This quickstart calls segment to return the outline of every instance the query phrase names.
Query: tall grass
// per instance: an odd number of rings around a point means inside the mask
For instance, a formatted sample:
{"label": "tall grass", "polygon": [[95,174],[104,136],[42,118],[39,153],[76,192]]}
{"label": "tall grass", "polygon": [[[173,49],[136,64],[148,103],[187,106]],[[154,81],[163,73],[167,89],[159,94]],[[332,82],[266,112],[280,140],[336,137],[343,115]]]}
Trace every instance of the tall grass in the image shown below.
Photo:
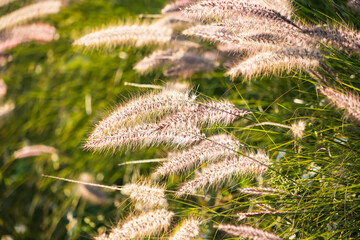
{"label": "tall grass", "polygon": [[[94,2],[84,1],[70,4],[58,15],[48,19],[57,27],[61,39],[40,47],[30,43],[11,51],[13,59],[2,73],[8,88],[6,98],[15,102],[14,113],[3,120],[0,135],[4,143],[0,149],[2,155],[1,174],[0,233],[18,239],[57,239],[96,236],[100,239],[124,233],[125,226],[132,226],[145,216],[154,212],[166,213],[165,219],[154,220],[154,226],[147,221],[141,222],[148,231],[141,233],[137,229],[129,231],[134,236],[176,237],[177,232],[182,232],[187,219],[198,219],[200,227],[190,226],[193,233],[186,237],[222,239],[237,236],[295,239],[355,239],[359,237],[359,216],[358,212],[359,188],[359,124],[343,109],[347,104],[336,107],[318,89],[330,86],[337,93],[351,92],[355,99],[359,91],[360,69],[359,55],[353,51],[343,50],[326,42],[321,44],[322,64],[328,66],[307,72],[290,69],[280,74],[256,75],[245,82],[242,77],[231,79],[224,75],[225,71],[243,56],[236,53],[215,59],[223,64],[211,73],[198,72],[187,78],[194,86],[192,91],[197,97],[193,103],[170,112],[161,111],[145,118],[154,122],[165,132],[171,127],[182,125],[177,121],[185,113],[183,121],[198,119],[194,106],[201,108],[212,106],[205,112],[212,112],[209,118],[234,113],[215,104],[220,99],[225,98],[249,114],[230,121],[217,121],[195,124],[208,138],[202,140],[216,146],[220,141],[211,141],[211,135],[219,133],[231,135],[238,143],[239,149],[225,148],[235,155],[224,160],[216,158],[211,162],[203,160],[197,165],[182,170],[180,174],[168,175],[162,178],[152,174],[159,166],[168,164],[153,163],[131,164],[116,167],[118,163],[143,159],[171,158],[187,150],[171,153],[173,149],[165,146],[115,151],[108,153],[89,153],[82,148],[96,123],[121,101],[122,106],[134,99],[133,95],[144,96],[144,90],[130,86],[124,87],[123,82],[162,84],[170,80],[159,71],[150,72],[146,77],[137,75],[131,68],[157,46],[147,48],[121,47],[83,51],[70,46],[88,28],[100,28],[105,24],[116,23],[118,14],[159,13],[160,3],[141,2],[144,8],[139,10],[129,2],[113,3],[104,1]],[[109,185],[136,184],[145,180],[160,183],[166,194],[168,210],[148,210],[157,204],[133,204],[130,198],[119,191],[109,193],[111,201],[97,206],[78,195],[72,184],[41,178],[41,173],[74,179],[84,172],[91,172],[97,181]],[[354,12],[343,2],[312,1],[308,2],[297,1],[293,3],[295,16],[303,24],[349,25],[358,28],[360,23]],[[13,154],[25,145],[45,144],[58,150],[50,154],[16,160]],[[178,198],[176,192],[183,186],[198,186],[202,187],[189,190],[187,197]],[[198,42],[204,46],[198,52],[216,49],[213,44]],[[117,126],[100,136],[111,136],[119,130]],[[130,215],[135,217],[120,221],[119,232],[113,223]],[[242,191],[245,187],[263,189],[262,193],[251,191]],[[94,20],[99,8],[106,11]],[[145,119],[128,124],[135,126]],[[185,223],[176,228],[177,221]],[[139,210],[148,212],[140,216]],[[181,129],[181,134],[189,133]]]}

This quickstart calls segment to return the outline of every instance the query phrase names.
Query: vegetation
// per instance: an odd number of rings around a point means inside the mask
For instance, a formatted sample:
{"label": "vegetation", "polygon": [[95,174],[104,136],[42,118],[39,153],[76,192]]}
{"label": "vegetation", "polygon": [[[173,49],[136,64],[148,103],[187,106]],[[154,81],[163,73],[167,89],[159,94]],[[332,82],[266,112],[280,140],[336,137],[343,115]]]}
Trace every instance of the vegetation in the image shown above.
{"label": "vegetation", "polygon": [[[205,42],[193,37],[187,38],[203,46],[190,52],[164,64],[158,70],[141,74],[140,67],[133,69],[136,64],[160,47],[154,42],[105,46],[101,44],[94,48],[77,46],[84,35],[105,26],[137,23],[148,14],[158,14],[166,1],[82,1],[68,1],[57,14],[45,16],[31,22],[42,22],[55,26],[59,38],[47,43],[28,42],[2,53],[13,58],[1,68],[1,75],[8,88],[0,104],[13,103],[14,110],[0,119],[1,158],[0,169],[0,239],[76,239],[111,236],[101,235],[119,227],[114,239],[140,224],[145,231],[137,236],[180,237],[174,230],[184,233],[191,228],[190,237],[202,239],[225,239],[242,232],[242,236],[251,238],[252,234],[269,239],[359,239],[359,173],[360,139],[358,94],[360,86],[359,31],[354,36],[355,50],[347,48],[344,44],[318,40],[323,63],[304,70],[304,63],[296,64],[286,71],[274,72],[269,64],[267,74],[230,74],[231,78],[224,73],[244,55],[234,53],[216,58],[207,58],[216,48],[214,41]],[[176,118],[197,121],[195,125],[210,139],[216,134],[231,134],[232,140],[214,139],[230,146],[224,149],[215,144],[200,143],[198,147],[196,138],[192,146],[181,141],[185,148],[179,154],[171,145],[157,144],[144,147],[142,141],[131,148],[122,145],[124,141],[111,147],[98,147],[107,151],[88,151],[104,137],[113,136],[120,129],[127,130],[128,125],[135,127],[150,118],[165,129],[171,129],[173,122],[172,113]],[[97,135],[94,131],[120,104],[124,106],[139,98],[168,90],[140,88],[125,83],[147,84],[163,87],[176,80],[190,83],[191,93],[180,90],[181,94],[190,94],[185,106],[170,105],[160,113],[146,113],[145,117],[108,125],[109,129]],[[312,26],[327,24],[326,32],[338,27],[360,29],[359,9],[344,1],[296,1],[292,2],[297,23]],[[177,173],[164,177],[168,164],[160,162],[169,156],[180,162],[189,147],[196,149],[189,153],[196,157],[211,152],[220,157],[205,155],[199,164],[182,169],[168,168]],[[194,58],[194,51],[206,59],[201,62],[204,71],[193,71],[188,64],[184,76],[176,76],[174,67]],[[183,110],[188,104],[204,114],[223,110],[224,114],[212,122],[193,117]],[[48,175],[118,187],[97,188],[46,178],[42,175]],[[0,7],[1,16],[25,6],[24,2],[15,1]],[[221,155],[237,155],[242,162],[222,161]],[[203,178],[225,169],[226,174],[212,176],[217,180],[214,185]],[[30,154],[24,146],[46,145],[36,149],[42,154]],[[243,174],[243,168],[236,168],[240,163],[245,165],[248,174]],[[146,196],[158,196],[157,200],[143,198],[141,191]],[[220,163],[213,165],[208,160],[212,157]],[[132,163],[134,161],[148,159],[155,161]],[[181,133],[190,132],[186,124]],[[183,221],[182,228],[175,226]],[[192,186],[202,186],[193,191]],[[204,177],[196,183],[196,177]],[[145,19],[149,25],[152,19]],[[228,102],[218,101],[225,98]]]}

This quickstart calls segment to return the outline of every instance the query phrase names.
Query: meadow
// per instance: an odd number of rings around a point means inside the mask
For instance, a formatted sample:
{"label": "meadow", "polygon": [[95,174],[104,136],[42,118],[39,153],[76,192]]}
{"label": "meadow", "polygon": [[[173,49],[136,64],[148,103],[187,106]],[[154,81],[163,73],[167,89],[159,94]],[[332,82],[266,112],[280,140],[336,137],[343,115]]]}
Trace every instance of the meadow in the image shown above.
{"label": "meadow", "polygon": [[[319,26],[324,29],[341,27],[353,33],[354,41],[337,40],[337,35],[327,42],[318,41],[316,50],[321,54],[321,65],[317,61],[317,56],[292,65],[285,63],[285,69],[276,69],[275,60],[260,73],[226,74],[235,63],[248,57],[234,50],[220,51],[216,41],[194,27],[192,36],[187,24],[175,27],[171,41],[179,41],[174,44],[151,42],[138,44],[106,41],[89,47],[80,39],[90,33],[107,27],[161,20],[160,11],[169,2],[163,1],[76,0],[64,2],[59,12],[29,21],[45,23],[55,27],[56,34],[51,42],[30,41],[0,53],[11,60],[1,65],[0,73],[7,89],[0,101],[2,106],[10,103],[14,110],[0,117],[0,239],[90,239],[105,233],[104,239],[115,228],[139,214],[158,210],[159,206],[151,206],[140,196],[137,204],[125,192],[123,186],[143,182],[154,184],[165,192],[166,203],[159,207],[173,214],[171,222],[164,230],[153,230],[140,237],[167,238],[177,229],[176,225],[189,218],[199,220],[197,236],[177,239],[233,239],[233,235],[221,231],[220,224],[244,225],[275,234],[278,238],[265,239],[358,239],[360,235],[359,195],[360,100],[358,96],[360,89],[360,11],[345,1],[293,1],[291,18],[309,28]],[[169,70],[169,63],[161,64],[156,70],[143,74],[133,68],[137,63],[158,49],[179,48],[183,39],[197,43],[196,52],[204,53],[212,68],[188,73],[197,62],[186,65],[184,72],[177,75]],[[139,108],[152,102],[144,96],[166,92],[168,88],[180,92],[187,100],[182,106],[172,102],[159,113],[145,110],[139,113],[146,116],[106,125],[97,136],[96,129],[119,106],[126,106],[135,99],[145,97]],[[134,124],[160,122],[170,116],[164,131],[181,123],[171,121],[171,114],[177,114],[174,120],[184,118],[187,125],[179,131],[189,139],[172,139],[149,136],[141,140],[115,140],[116,130],[129,129]],[[247,173],[230,172],[224,179],[220,176],[216,183],[206,182],[198,189],[178,192],[181,187],[212,168],[225,169],[227,164],[221,165],[224,153],[249,161]],[[195,157],[205,155],[202,162],[183,170],[160,177],[153,175],[178,148],[185,150],[203,141],[208,148],[197,153]],[[225,134],[232,137],[238,149],[225,148],[213,162],[207,160],[221,145],[210,139],[215,134]],[[0,17],[4,15],[37,1],[15,1],[0,7]],[[115,188],[91,187],[45,177],[44,175],[101,184]],[[36,145],[48,146],[42,153],[21,157],[21,148]],[[187,104],[205,108],[200,116],[181,115]],[[220,18],[200,16],[200,24],[227,23]],[[196,139],[191,138],[188,119],[201,122],[196,126]],[[334,90],[328,97],[324,96],[328,88]],[[313,60],[317,63],[307,69],[307,64]],[[266,160],[258,166],[260,154]],[[336,101],[343,98],[343,105],[337,106]],[[251,65],[260,70],[261,62]],[[224,116],[215,112],[223,107]],[[200,119],[208,113],[213,114],[205,120]],[[276,41],[269,48],[280,45]],[[219,120],[210,120],[215,114]],[[180,34],[187,28],[188,34]]]}

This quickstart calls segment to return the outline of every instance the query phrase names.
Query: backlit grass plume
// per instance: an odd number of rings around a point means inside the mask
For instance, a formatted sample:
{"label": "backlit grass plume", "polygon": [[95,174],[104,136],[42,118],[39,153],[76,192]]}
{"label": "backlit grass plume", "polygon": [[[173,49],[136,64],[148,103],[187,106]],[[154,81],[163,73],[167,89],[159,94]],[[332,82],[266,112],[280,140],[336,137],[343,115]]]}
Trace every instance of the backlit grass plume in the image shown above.
{"label": "backlit grass plume", "polygon": [[130,239],[138,239],[146,237],[156,236],[157,234],[161,233],[162,230],[166,230],[170,225],[172,217],[173,217],[174,213],[165,209],[159,209],[157,210],[149,211],[142,214],[138,216],[134,216],[127,221],[121,224],[119,227],[112,229],[111,233],[107,236],[103,235],[96,238],[98,240],[103,240],[107,239],[107,240]]}
{"label": "backlit grass plume", "polygon": [[163,207],[167,207],[168,205],[165,195],[164,189],[157,186],[154,186],[144,182],[140,183],[137,183],[127,184],[122,187],[121,192],[121,193],[125,195],[129,195],[130,199],[136,202],[140,202],[140,203],[144,204],[145,207],[149,207],[150,208],[158,206]]}
{"label": "backlit grass plume", "polygon": [[181,196],[187,194],[193,194],[199,189],[207,189],[211,186],[217,187],[222,185],[230,180],[231,178],[240,176],[263,175],[266,171],[268,167],[269,163],[269,158],[265,152],[260,151],[256,154],[252,152],[245,152],[244,155],[240,155],[235,157],[228,157],[222,161],[216,164],[211,165],[206,168],[204,168],[200,174],[196,175],[194,179],[184,183],[181,187],[176,193],[177,196]]}
{"label": "backlit grass plume", "polygon": [[244,77],[249,79],[249,78],[263,74],[269,74],[274,72],[289,71],[293,69],[302,69],[309,70],[316,69],[320,65],[321,56],[319,52],[315,50],[299,48],[295,48],[293,49],[289,49],[281,50],[274,52],[268,52],[260,53],[252,57],[251,57],[235,66],[230,69],[227,74],[233,78],[241,74]]}
{"label": "backlit grass plume", "polygon": [[34,40],[44,42],[48,42],[53,40],[55,36],[56,30],[55,28],[49,25],[45,24],[30,24],[32,25],[27,25],[16,27],[4,33],[0,39],[0,52],[3,52],[24,43]]}
{"label": "backlit grass plume", "polygon": [[91,46],[99,46],[103,45],[109,47],[126,44],[134,44],[138,46],[155,43],[158,44],[163,44],[171,41],[172,29],[166,26],[162,26],[146,24],[134,24],[130,25],[117,26],[111,27],[88,34],[75,41],[73,44],[76,45],[88,47]]}
{"label": "backlit grass plume", "polygon": [[360,101],[359,96],[353,93],[349,90],[346,91],[348,92],[343,92],[335,89],[329,86],[317,86],[317,88],[321,94],[327,97],[327,98],[336,108],[345,110],[346,114],[352,119],[359,123],[360,123]]}
{"label": "backlit grass plume", "polygon": [[179,128],[169,127],[165,129],[155,123],[144,123],[132,127],[124,128],[120,128],[108,134],[105,134],[91,138],[89,138],[85,145],[85,149],[98,150],[106,150],[126,147],[131,149],[132,148],[148,146],[157,146],[161,144],[177,147],[190,145],[204,138],[204,135],[197,126],[190,125],[185,128]]}
{"label": "backlit grass plume", "polygon": [[270,232],[264,231],[260,229],[245,225],[235,225],[225,224],[221,224],[217,226],[215,226],[219,231],[223,231],[231,235],[255,240],[281,240],[282,238]]}
{"label": "backlit grass plume", "polygon": [[180,228],[168,239],[171,240],[187,240],[196,239],[199,235],[200,232],[199,227],[200,223],[199,220],[192,218],[190,218],[181,223]]}
{"label": "backlit grass plume", "polygon": [[205,162],[221,160],[222,159],[231,156],[235,157],[237,155],[237,151],[239,147],[239,142],[229,135],[225,134],[221,134],[212,136],[204,140],[197,145],[191,147],[182,151],[170,153],[165,162],[159,167],[155,171],[154,175],[161,175],[174,174],[186,171],[192,168],[200,165]]}
{"label": "backlit grass plume", "polygon": [[4,16],[0,17],[0,30],[4,30],[4,29],[12,27],[20,23],[44,16],[44,15],[53,14],[59,12],[60,8],[62,4],[61,1],[56,1],[51,0],[47,1],[43,1],[39,2],[33,4],[19,9]]}
{"label": "backlit grass plume", "polygon": [[168,112],[174,112],[192,103],[193,99],[188,92],[184,92],[165,88],[159,93],[151,93],[140,96],[118,107],[107,117],[101,121],[96,125],[95,129],[89,138],[92,139],[97,137],[111,132],[120,126],[124,126],[130,122],[140,118],[148,118],[150,114],[154,113],[161,114]]}
{"label": "backlit grass plume", "polygon": [[237,17],[250,16],[266,18],[281,21],[285,21],[291,23],[291,21],[289,20],[263,1],[259,0],[254,0],[250,1],[242,0],[238,1],[230,0],[218,0],[210,1],[204,0],[187,8],[183,11],[186,15],[193,18],[202,20],[207,19],[219,19],[227,17]]}

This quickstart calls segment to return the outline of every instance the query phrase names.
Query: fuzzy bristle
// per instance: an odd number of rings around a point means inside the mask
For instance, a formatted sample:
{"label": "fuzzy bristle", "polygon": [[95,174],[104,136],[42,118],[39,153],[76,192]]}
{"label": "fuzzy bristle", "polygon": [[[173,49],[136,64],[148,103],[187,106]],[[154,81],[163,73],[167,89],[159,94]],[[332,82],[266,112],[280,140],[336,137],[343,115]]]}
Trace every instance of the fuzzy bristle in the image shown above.
{"label": "fuzzy bristle", "polygon": [[269,157],[263,151],[259,151],[257,154],[251,153],[247,153],[243,156],[241,155],[234,157],[229,157],[222,161],[216,164],[211,165],[204,169],[203,169],[201,173],[194,178],[194,179],[184,183],[183,185],[176,193],[177,197],[187,194],[194,194],[197,189],[205,189],[211,186],[217,185],[228,182],[231,178],[235,176],[250,175],[261,175],[265,173],[268,167],[269,161]]}
{"label": "fuzzy bristle", "polygon": [[154,113],[162,114],[176,111],[186,106],[191,104],[193,100],[189,95],[188,91],[177,91],[170,88],[165,88],[163,91],[157,94],[152,93],[141,96],[132,100],[125,104],[120,106],[107,117],[101,121],[97,124],[94,130],[89,138],[90,140],[110,133],[115,130],[120,126],[128,125],[133,121],[140,118],[145,118]]}
{"label": "fuzzy bristle", "polygon": [[266,52],[260,53],[246,60],[241,62],[237,65],[232,68],[226,73],[233,78],[237,77],[240,74],[246,78],[249,78],[258,75],[262,73],[267,74],[275,73],[279,71],[289,71],[295,69],[302,69],[309,70],[314,69],[318,67],[321,59],[321,56],[319,52],[311,49],[296,48],[294,49],[287,49],[281,50],[274,52]]}
{"label": "fuzzy bristle", "polygon": [[155,123],[143,123],[133,127],[117,129],[107,135],[101,135],[88,139],[88,140],[84,147],[87,149],[98,150],[114,149],[124,147],[131,148],[149,146],[156,146],[162,144],[173,146],[185,146],[198,141],[204,138],[204,136],[200,129],[195,126],[188,126],[185,128],[173,128],[175,127],[164,128]]}
{"label": "fuzzy bristle", "polygon": [[0,52],[3,52],[24,43],[34,40],[44,42],[49,42],[53,40],[55,36],[56,30],[55,28],[49,25],[45,24],[30,24],[32,25],[27,25],[14,28],[4,33],[3,37],[0,37]]}
{"label": "fuzzy bristle", "polygon": [[317,86],[317,88],[320,92],[322,95],[326,96],[331,103],[339,109],[344,109],[349,116],[350,117],[354,120],[360,123],[360,100],[359,96],[349,91],[345,93],[336,90],[330,87],[327,87]]}
{"label": "fuzzy bristle", "polygon": [[150,185],[146,183],[138,183],[136,184],[127,184],[123,186],[121,190],[122,194],[127,195],[129,195],[130,199],[136,202],[140,202],[146,206],[144,207],[148,207],[150,208],[158,206],[163,207],[167,207],[168,205],[165,195],[164,189],[157,186]]}
{"label": "fuzzy bristle", "polygon": [[211,162],[228,157],[237,155],[237,151],[239,147],[239,142],[233,138],[229,135],[223,134],[212,136],[204,140],[198,144],[180,152],[169,153],[167,160],[163,164],[163,165],[157,168],[154,175],[163,175],[172,174],[185,171],[190,169],[190,168],[198,166],[205,162],[211,161]]}
{"label": "fuzzy bristle", "polygon": [[48,1],[44,1],[40,2],[21,8],[6,15],[1,17],[0,20],[0,30],[4,30],[4,29],[12,27],[20,23],[31,20],[32,19],[41,17],[45,15],[52,14],[59,12],[60,8],[62,4],[61,1],[57,1],[49,0]]}
{"label": "fuzzy bristle", "polygon": [[156,210],[150,211],[144,213],[139,216],[131,218],[131,219],[124,223],[120,226],[112,230],[112,232],[106,237],[104,234],[96,239],[108,240],[131,239],[139,239],[153,236],[160,233],[162,230],[166,230],[170,226],[171,220],[174,214],[173,212],[163,209]]}
{"label": "fuzzy bristle", "polygon": [[94,46],[98,46],[103,45],[109,47],[125,44],[134,44],[140,46],[153,43],[162,44],[169,42],[171,40],[172,30],[171,28],[163,26],[141,25],[136,24],[132,25],[129,25],[113,27],[108,28],[88,34],[75,41],[72,45],[86,46],[84,47]]}
{"label": "fuzzy bristle", "polygon": [[188,219],[182,223],[180,227],[169,239],[170,240],[188,240],[195,239],[199,234],[200,233],[199,228],[200,223],[199,220],[195,219]]}

